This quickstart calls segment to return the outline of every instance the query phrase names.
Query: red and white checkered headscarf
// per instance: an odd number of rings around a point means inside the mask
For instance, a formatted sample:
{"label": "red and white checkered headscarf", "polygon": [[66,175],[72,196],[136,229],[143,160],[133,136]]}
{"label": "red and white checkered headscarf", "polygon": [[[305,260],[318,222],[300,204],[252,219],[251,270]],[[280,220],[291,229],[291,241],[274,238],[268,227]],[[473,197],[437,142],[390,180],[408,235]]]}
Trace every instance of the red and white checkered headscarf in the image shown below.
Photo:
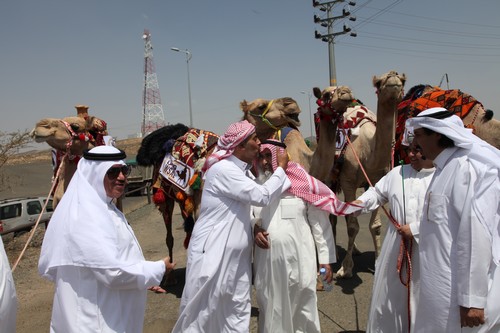
{"label": "red and white checkered headscarf", "polygon": [[223,135],[219,137],[217,145],[212,154],[207,158],[203,167],[203,171],[206,172],[212,165],[229,156],[233,154],[235,148],[254,133],[255,133],[255,126],[247,121],[248,120],[244,120],[231,124]]}
{"label": "red and white checkered headscarf", "polygon": [[[343,202],[337,198],[334,192],[319,180],[313,177],[299,164],[295,162],[289,161],[286,171],[287,176],[291,182],[291,186],[287,191],[300,198],[325,211],[338,216],[344,216],[360,210],[363,207],[349,203]],[[277,168],[278,164],[277,161],[276,148],[277,146],[270,143],[263,143],[261,146],[261,151],[268,149],[272,155],[272,161],[273,171]],[[275,140],[266,140],[266,142],[271,142]],[[282,148],[278,147],[278,149],[284,149]]]}

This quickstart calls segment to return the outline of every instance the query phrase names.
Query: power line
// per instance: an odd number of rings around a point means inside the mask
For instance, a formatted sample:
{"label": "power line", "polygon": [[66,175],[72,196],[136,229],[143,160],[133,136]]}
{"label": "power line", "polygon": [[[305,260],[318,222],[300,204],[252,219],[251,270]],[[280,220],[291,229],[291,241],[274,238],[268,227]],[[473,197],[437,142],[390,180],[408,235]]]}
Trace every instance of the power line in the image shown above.
{"label": "power line", "polygon": [[468,63],[472,61],[477,64],[477,63],[490,64],[495,64],[500,63],[500,59],[496,56],[490,56],[495,59],[490,61],[482,61],[477,59],[477,55],[470,55],[474,58],[466,59],[456,59],[450,56],[457,55],[454,53],[438,53],[440,54],[449,56],[445,58],[429,56],[427,54],[432,52],[417,50],[412,50],[405,48],[403,49],[399,48],[383,47],[368,45],[357,44],[355,43],[342,42],[343,46],[351,47],[361,49],[367,49],[373,52],[386,53],[393,55],[400,55],[413,57],[421,59],[422,58],[430,59],[439,60],[450,62],[464,62]]}
{"label": "power line", "polygon": [[[477,33],[472,33],[463,31],[449,30],[444,30],[441,28],[438,29],[434,28],[427,28],[420,26],[410,25],[406,24],[396,23],[381,21],[373,21],[372,23],[379,25],[400,28],[413,31],[420,31],[428,33],[429,32],[435,35],[449,35],[463,37],[468,37],[488,39],[496,39],[500,40],[500,36],[497,34],[487,34],[483,32]],[[360,28],[357,25],[356,28]]]}
{"label": "power line", "polygon": [[455,43],[447,41],[427,40],[406,37],[402,38],[392,36],[383,34],[379,34],[367,32],[363,32],[362,36],[359,38],[365,38],[369,37],[371,40],[376,39],[407,43],[414,44],[418,44],[434,46],[445,47],[452,47],[464,49],[492,50],[500,50],[500,45],[493,45],[464,43],[463,41],[459,43]]}
{"label": "power line", "polygon": [[[496,25],[490,25],[474,23],[469,22],[457,21],[446,19],[441,17],[437,18],[435,18],[424,16],[412,14],[410,14],[394,11],[387,11],[391,13],[404,16],[419,18],[431,21],[435,21],[441,23],[450,23],[457,24],[463,26],[473,26],[489,28],[500,28],[500,26]],[[366,8],[378,10],[376,9],[378,8],[371,7]],[[371,2],[373,0],[369,0],[367,3]],[[359,8],[363,7],[364,6],[359,6]]]}

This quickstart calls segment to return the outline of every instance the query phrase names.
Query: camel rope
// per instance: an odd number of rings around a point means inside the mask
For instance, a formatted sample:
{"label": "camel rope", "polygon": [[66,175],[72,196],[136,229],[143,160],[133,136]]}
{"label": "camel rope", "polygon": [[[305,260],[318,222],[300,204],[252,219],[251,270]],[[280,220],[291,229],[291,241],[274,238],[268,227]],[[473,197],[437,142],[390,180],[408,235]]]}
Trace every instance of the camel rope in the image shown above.
{"label": "camel rope", "polygon": [[32,239],[41,219],[43,213],[46,209],[46,207],[49,201],[50,196],[53,192],[57,183],[57,181],[60,175],[60,173],[62,169],[61,167],[64,163],[67,152],[63,157],[62,161],[57,170],[56,175],[52,181],[52,185],[41,211],[35,224],[30,232],[30,234],[22,250],[12,268],[12,272],[14,272],[16,268],[24,254],[28,246]]}

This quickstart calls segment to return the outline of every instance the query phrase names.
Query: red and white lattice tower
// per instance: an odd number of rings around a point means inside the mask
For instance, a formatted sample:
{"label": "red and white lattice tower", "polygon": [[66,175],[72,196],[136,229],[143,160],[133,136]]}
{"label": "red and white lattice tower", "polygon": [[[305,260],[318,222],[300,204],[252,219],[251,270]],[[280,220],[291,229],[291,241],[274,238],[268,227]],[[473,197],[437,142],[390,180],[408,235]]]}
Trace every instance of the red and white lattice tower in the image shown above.
{"label": "red and white lattice tower", "polygon": [[165,126],[165,122],[163,108],[161,102],[159,87],[155,67],[154,65],[151,38],[150,30],[145,29],[142,37],[145,42],[144,65],[144,78],[143,101],[143,115],[141,131],[142,137],[147,135],[157,129]]}

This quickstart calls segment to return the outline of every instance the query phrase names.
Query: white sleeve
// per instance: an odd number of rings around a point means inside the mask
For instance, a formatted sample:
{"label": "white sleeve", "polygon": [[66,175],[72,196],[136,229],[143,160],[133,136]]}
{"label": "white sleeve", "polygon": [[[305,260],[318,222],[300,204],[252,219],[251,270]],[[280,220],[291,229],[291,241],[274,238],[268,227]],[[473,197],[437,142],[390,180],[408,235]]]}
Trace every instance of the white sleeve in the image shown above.
{"label": "white sleeve", "polygon": [[336,248],[332,229],[329,218],[328,212],[322,210],[310,204],[307,204],[307,217],[316,246],[319,264],[327,264],[336,262]]}
{"label": "white sleeve", "polygon": [[377,182],[374,187],[371,187],[360,196],[357,200],[361,200],[363,202],[364,206],[362,213],[367,213],[372,211],[376,209],[381,205],[383,205],[388,202],[388,198],[390,193],[390,179],[393,173],[396,172],[396,168],[392,170]]}
{"label": "white sleeve", "polygon": [[485,229],[481,224],[472,209],[472,203],[475,199],[474,186],[475,181],[478,181],[475,173],[472,167],[467,163],[463,163],[456,174],[454,180],[451,202],[459,212],[461,211],[459,226],[458,237],[456,241],[456,245],[457,257],[461,259],[457,261],[457,279],[458,305],[465,307],[485,308],[488,291],[489,278],[488,273],[492,258],[491,249],[491,243],[486,233]]}
{"label": "white sleeve", "polygon": [[165,272],[165,265],[162,259],[158,261],[145,261],[120,269],[92,269],[93,272],[96,279],[111,289],[146,289],[152,286],[159,284]]}
{"label": "white sleeve", "polygon": [[253,205],[261,207],[267,205],[279,196],[290,187],[291,184],[284,171],[281,167],[278,167],[270,178],[262,185],[256,183],[256,182],[245,175],[238,169],[233,169],[229,168],[221,172],[216,175],[213,187],[221,194],[233,199],[251,203]]}

